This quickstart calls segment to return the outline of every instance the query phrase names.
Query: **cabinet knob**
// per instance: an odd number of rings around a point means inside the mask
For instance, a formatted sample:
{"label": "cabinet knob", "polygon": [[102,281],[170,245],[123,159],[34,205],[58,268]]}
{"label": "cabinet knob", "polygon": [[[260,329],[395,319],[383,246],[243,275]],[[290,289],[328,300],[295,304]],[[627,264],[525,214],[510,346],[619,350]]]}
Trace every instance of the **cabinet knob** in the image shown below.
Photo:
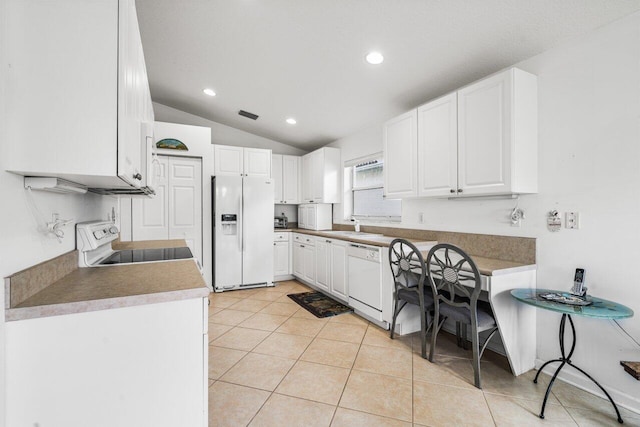
{"label": "cabinet knob", "polygon": [[141,181],[142,179],[142,175],[139,173],[137,173],[133,175],[133,177],[134,179],[139,180]]}
{"label": "cabinet knob", "polygon": [[451,189],[450,188],[450,193],[455,193],[456,191],[457,190]]}
{"label": "cabinet knob", "polygon": [[463,191],[463,189],[458,189],[457,191],[458,193],[462,193]]}

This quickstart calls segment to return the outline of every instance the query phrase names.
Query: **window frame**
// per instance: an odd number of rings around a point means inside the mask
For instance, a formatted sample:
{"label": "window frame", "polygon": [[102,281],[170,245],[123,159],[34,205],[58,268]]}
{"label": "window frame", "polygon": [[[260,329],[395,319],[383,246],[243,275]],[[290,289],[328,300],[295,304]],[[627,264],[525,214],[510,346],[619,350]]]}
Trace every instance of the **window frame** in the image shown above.
{"label": "window frame", "polygon": [[[355,192],[364,190],[381,189],[384,191],[384,184],[367,186],[355,187],[355,169],[356,165],[373,160],[382,160],[383,156],[382,152],[372,154],[351,160],[344,163],[344,191],[345,203],[348,196],[349,202],[345,204],[344,215],[345,213],[345,220],[355,219],[379,222],[399,223],[402,219],[402,204],[400,204],[400,215],[387,215],[383,216],[379,215],[355,214]],[[384,171],[384,163],[382,167]]]}

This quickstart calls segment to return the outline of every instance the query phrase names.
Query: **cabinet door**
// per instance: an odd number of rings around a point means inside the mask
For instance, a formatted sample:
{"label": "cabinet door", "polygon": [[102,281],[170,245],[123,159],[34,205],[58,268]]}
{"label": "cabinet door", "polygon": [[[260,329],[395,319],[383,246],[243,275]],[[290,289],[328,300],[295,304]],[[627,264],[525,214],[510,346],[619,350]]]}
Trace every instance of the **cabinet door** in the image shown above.
{"label": "cabinet door", "polygon": [[244,160],[243,151],[242,147],[214,145],[214,171],[215,175],[225,175],[242,176],[244,172],[243,162]]}
{"label": "cabinet door", "polygon": [[304,207],[305,213],[305,226],[307,229],[316,230],[317,228],[317,216],[318,212],[317,210],[317,206],[313,205],[308,205]]}
{"label": "cabinet door", "polygon": [[330,291],[336,297],[344,301],[348,300],[347,260],[346,252],[347,242],[333,240],[330,245],[330,264],[331,268]]}
{"label": "cabinet door", "polygon": [[310,178],[311,182],[311,201],[317,203],[322,203],[324,199],[324,186],[325,182],[324,159],[324,151],[321,149],[311,153],[311,160],[310,164],[311,170],[311,174]]}
{"label": "cabinet door", "polygon": [[312,163],[313,158],[312,153],[302,156],[302,202],[308,203],[313,200],[313,193],[312,182],[313,178]]}
{"label": "cabinet door", "polygon": [[302,244],[298,243],[293,243],[293,275],[300,278],[304,278],[304,248]]}
{"label": "cabinet door", "polygon": [[298,208],[298,227],[301,228],[306,228],[306,220],[305,215],[306,211],[304,207],[305,206],[299,205]]}
{"label": "cabinet door", "polygon": [[469,86],[458,91],[458,162],[459,188],[464,194],[495,194],[510,192],[510,168],[511,156],[509,143],[511,135],[511,72],[507,71]]}
{"label": "cabinet door", "polygon": [[[294,204],[299,203],[300,195],[299,185],[300,161],[300,157],[284,155],[282,158],[282,200],[286,203]],[[275,179],[275,171],[273,171],[274,177]]]}
{"label": "cabinet door", "polygon": [[289,242],[274,242],[274,277],[289,275]]}
{"label": "cabinet door", "polygon": [[315,283],[315,278],[316,274],[315,267],[315,247],[308,245],[303,245],[303,257],[304,279],[311,283]]}
{"label": "cabinet door", "polygon": [[160,240],[169,239],[169,209],[168,192],[169,180],[168,176],[169,166],[169,158],[165,156],[158,156],[158,161],[154,166],[157,173],[154,179],[154,186],[156,194],[154,198],[132,198],[132,236],[131,240]]}
{"label": "cabinet door", "polygon": [[193,254],[203,263],[202,252],[202,196],[201,159],[181,157],[170,157],[168,165],[169,183],[168,189],[169,239],[185,239]]}
{"label": "cabinet door", "polygon": [[274,154],[272,157],[272,176],[274,187],[274,203],[284,203],[283,190],[284,181],[283,166],[283,156]]}
{"label": "cabinet door", "polygon": [[417,110],[412,110],[385,123],[383,127],[384,176],[384,193],[386,197],[393,198],[413,197],[417,196]]}
{"label": "cabinet door", "polygon": [[118,151],[118,175],[130,184],[139,187],[143,181],[141,151],[143,144],[141,136],[142,125],[145,117],[144,105],[147,87],[145,64],[134,0],[122,0],[119,6],[119,31],[118,54],[119,63],[118,76],[118,137],[117,141]]}
{"label": "cabinet door", "polygon": [[271,178],[271,170],[272,158],[271,150],[266,149],[244,148],[244,172],[245,176],[250,176]]}
{"label": "cabinet door", "polygon": [[316,277],[315,284],[319,287],[329,292],[330,280],[330,266],[329,247],[331,246],[325,238],[317,238],[315,245],[315,257]]}
{"label": "cabinet door", "polygon": [[457,162],[458,158],[457,147],[457,96],[455,92],[418,108],[418,192],[419,197],[452,195],[457,192]]}

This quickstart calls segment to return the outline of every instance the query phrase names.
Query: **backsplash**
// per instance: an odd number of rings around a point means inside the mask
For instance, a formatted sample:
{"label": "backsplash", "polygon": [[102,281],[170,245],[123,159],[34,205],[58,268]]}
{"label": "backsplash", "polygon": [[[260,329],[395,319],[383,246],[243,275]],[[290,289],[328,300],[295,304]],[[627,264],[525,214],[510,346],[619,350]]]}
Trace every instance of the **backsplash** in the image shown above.
{"label": "backsplash", "polygon": [[[425,241],[437,241],[441,243],[448,243],[458,246],[472,255],[526,264],[536,264],[536,239],[534,238],[466,233],[388,227],[361,225],[361,232],[380,233],[385,235],[409,239]],[[333,223],[333,230],[353,230],[353,225]]]}

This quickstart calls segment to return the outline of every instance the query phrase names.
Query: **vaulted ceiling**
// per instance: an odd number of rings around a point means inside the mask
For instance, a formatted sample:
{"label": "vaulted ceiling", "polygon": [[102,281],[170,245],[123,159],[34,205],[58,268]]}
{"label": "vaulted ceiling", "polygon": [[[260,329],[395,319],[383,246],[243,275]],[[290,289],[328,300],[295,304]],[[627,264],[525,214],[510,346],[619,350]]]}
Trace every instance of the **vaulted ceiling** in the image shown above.
{"label": "vaulted ceiling", "polygon": [[[308,150],[349,135],[373,123],[380,122],[442,94],[579,36],[640,9],[640,0],[258,0],[136,0],[153,101],[243,130]],[[380,65],[369,65],[363,57],[371,50],[380,51],[386,60]],[[259,114],[256,121],[237,115],[240,109]],[[214,89],[215,98],[202,94],[205,88]],[[298,120],[294,126],[284,122],[289,116]]]}

